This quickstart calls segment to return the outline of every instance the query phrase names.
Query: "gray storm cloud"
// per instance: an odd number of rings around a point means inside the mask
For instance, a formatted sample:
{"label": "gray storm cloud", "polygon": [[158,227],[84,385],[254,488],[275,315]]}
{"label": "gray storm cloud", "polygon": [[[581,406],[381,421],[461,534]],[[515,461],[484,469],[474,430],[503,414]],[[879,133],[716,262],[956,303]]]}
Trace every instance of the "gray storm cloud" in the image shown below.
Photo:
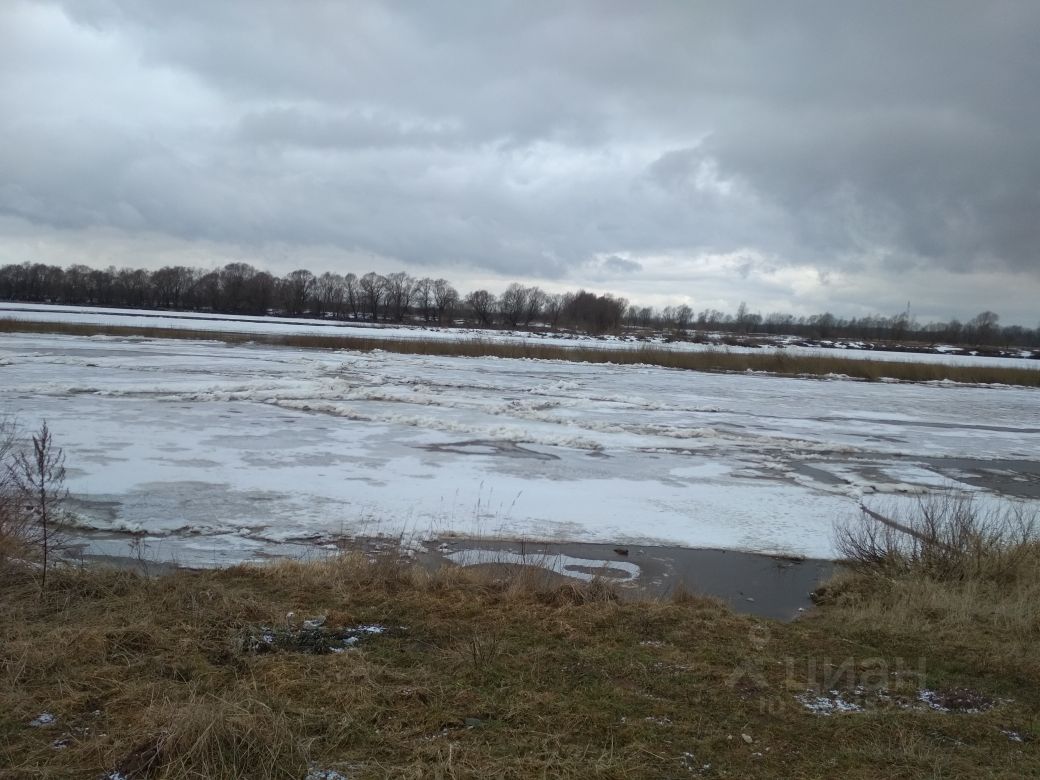
{"label": "gray storm cloud", "polygon": [[[0,244],[6,262],[28,233],[53,238],[76,231],[105,230],[126,240],[141,235],[235,247],[239,255],[265,247],[327,247],[353,257],[377,256],[410,267],[456,268],[459,281],[491,275],[579,282],[584,268],[617,292],[662,300],[676,291],[675,269],[689,269],[689,296],[788,309],[901,307],[911,295],[940,316],[963,316],[992,307],[1033,325],[1040,273],[1040,56],[1040,6],[1033,2],[685,3],[491,3],[385,4],[105,0],[13,1],[0,7],[0,218],[18,226],[20,241]],[[1004,300],[975,300],[1010,280],[1014,289]],[[755,262],[705,261],[742,255]],[[89,260],[105,262],[103,242]]]}

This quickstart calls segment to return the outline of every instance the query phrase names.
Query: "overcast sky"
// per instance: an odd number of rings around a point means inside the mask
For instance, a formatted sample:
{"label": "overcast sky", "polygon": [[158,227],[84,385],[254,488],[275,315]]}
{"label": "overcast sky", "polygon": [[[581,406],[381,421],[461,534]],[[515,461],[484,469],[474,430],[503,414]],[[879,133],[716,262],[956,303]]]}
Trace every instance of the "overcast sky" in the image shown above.
{"label": "overcast sky", "polygon": [[172,263],[211,267],[242,259],[269,270],[394,271],[446,276],[464,289],[523,280],[555,291],[583,286],[654,306],[682,302],[732,311],[744,299],[753,310],[845,314],[912,312],[922,319],[967,318],[986,308],[1000,312],[1003,322],[1037,326],[1040,311],[1040,2],[925,2],[561,2],[505,1],[364,3],[276,0],[1,0],[0,5],[0,260],[157,267]]}

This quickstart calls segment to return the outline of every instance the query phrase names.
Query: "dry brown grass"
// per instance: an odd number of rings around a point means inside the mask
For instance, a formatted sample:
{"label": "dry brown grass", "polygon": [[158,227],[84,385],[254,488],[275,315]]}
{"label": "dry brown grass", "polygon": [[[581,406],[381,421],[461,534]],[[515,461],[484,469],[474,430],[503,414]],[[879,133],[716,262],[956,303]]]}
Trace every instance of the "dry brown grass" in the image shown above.
{"label": "dry brown grass", "polygon": [[976,673],[990,673],[1034,685],[1040,680],[1040,559],[1040,530],[1035,509],[1015,507],[986,511],[967,496],[952,494],[922,500],[914,510],[884,522],[868,516],[838,528],[838,546],[845,559],[847,571],[826,588],[823,599],[844,614],[851,631],[885,630],[904,637],[928,636],[957,649],[962,664]]}
{"label": "dry brown grass", "polygon": [[140,326],[116,326],[0,319],[0,333],[39,333],[88,336],[97,335],[165,339],[221,341],[230,344],[252,343],[310,349],[346,349],[362,351],[380,350],[397,353],[465,357],[493,356],[505,358],[556,360],[577,362],[650,365],[687,370],[732,372],[759,371],[783,375],[812,376],[840,375],[870,381],[885,379],[919,382],[944,380],[965,383],[991,383],[1040,387],[1040,370],[1030,368],[871,360],[826,356],[804,356],[770,350],[760,354],[732,353],[723,349],[694,352],[664,349],[650,345],[635,349],[606,349],[558,346],[534,342],[512,343],[475,339],[458,340],[384,339],[337,335],[287,335],[220,332]]}
{"label": "dry brown grass", "polygon": [[197,777],[218,778],[269,777],[302,777],[307,765],[304,744],[299,733],[299,724],[287,712],[275,710],[263,695],[251,696],[248,691],[234,690],[231,698],[192,690],[184,701],[178,702],[163,699],[151,705],[142,713],[143,739],[119,761],[116,770],[127,777]]}
{"label": "dry brown grass", "polygon": [[13,464],[16,434],[14,422],[6,418],[0,418],[0,585],[8,569],[4,564],[13,561],[28,563],[29,559],[36,557],[32,537],[32,530],[27,522],[23,505],[18,488],[9,465]]}
{"label": "dry brown grass", "polygon": [[[443,569],[433,573],[395,561],[350,555],[326,561],[171,574],[155,578],[104,569],[56,571],[51,589],[40,599],[31,582],[8,583],[0,611],[0,778],[94,778],[119,768],[127,778],[304,778],[310,763],[353,778],[824,777],[909,777],[1017,777],[1040,771],[1036,742],[1010,743],[1000,729],[1037,734],[1040,678],[998,674],[997,663],[973,676],[946,637],[914,634],[885,619],[874,632],[848,623],[849,610],[836,604],[791,625],[734,615],[717,603],[685,593],[673,600],[631,603],[601,584],[576,585],[519,570]],[[822,657],[864,659],[926,654],[929,684],[957,683],[1015,700],[974,716],[897,710],[824,718],[805,713],[792,696],[812,682],[808,669]],[[396,629],[343,653],[243,652],[239,638],[252,627],[286,625],[288,612],[342,626],[376,622]],[[58,717],[50,728],[32,728],[27,723],[44,711]],[[975,637],[978,650],[993,649],[1007,634]]]}

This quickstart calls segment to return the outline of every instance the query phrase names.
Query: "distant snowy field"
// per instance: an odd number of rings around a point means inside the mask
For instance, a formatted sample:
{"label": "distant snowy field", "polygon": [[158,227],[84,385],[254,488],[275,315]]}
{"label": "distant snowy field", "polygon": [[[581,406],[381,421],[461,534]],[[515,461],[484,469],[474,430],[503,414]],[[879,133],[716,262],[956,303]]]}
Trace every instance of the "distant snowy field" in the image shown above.
{"label": "distant snowy field", "polygon": [[[370,339],[441,340],[478,339],[485,341],[512,343],[530,342],[555,346],[612,349],[638,348],[646,346],[685,351],[724,350],[737,353],[764,352],[770,348],[729,347],[685,342],[643,341],[612,336],[596,337],[572,334],[532,333],[527,331],[426,327],[411,325],[393,326],[331,320],[250,316],[84,307],[57,306],[0,302],[0,318],[47,322],[134,326],[220,332],[289,335],[351,336]],[[862,359],[901,362],[922,362],[948,364],[1003,366],[1040,369],[1040,360],[925,353],[890,352],[852,349],[819,349],[788,345],[784,351],[796,355],[823,355]]]}
{"label": "distant snowy field", "polygon": [[0,412],[17,418],[25,430],[47,419],[67,454],[68,482],[80,526],[99,531],[93,550],[126,553],[125,531],[144,534],[152,553],[192,563],[221,563],[354,535],[465,536],[666,544],[830,556],[834,521],[854,516],[860,499],[883,511],[910,495],[952,487],[975,490],[983,501],[1012,500],[1035,504],[1040,495],[1040,391],[1022,388],[869,383],[703,373],[636,366],[309,350],[160,340],[18,334],[0,336]]}

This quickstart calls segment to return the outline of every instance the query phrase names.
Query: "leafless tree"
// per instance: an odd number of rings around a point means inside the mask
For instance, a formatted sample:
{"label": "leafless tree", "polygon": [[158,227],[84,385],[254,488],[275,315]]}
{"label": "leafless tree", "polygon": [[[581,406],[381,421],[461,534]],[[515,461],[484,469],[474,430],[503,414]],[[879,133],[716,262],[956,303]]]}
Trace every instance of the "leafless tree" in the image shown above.
{"label": "leafless tree", "polygon": [[344,278],[344,300],[346,308],[352,319],[356,320],[360,318],[361,302],[361,295],[358,283],[358,277],[353,273],[347,273]]}
{"label": "leafless tree", "polygon": [[625,319],[628,324],[649,327],[655,320],[657,316],[653,308],[648,306],[642,307],[632,305],[626,310]]}
{"label": "leafless tree", "polygon": [[377,320],[384,298],[387,281],[385,277],[374,272],[369,272],[360,278],[358,282],[361,297],[368,314],[373,322]]}
{"label": "leafless tree", "polygon": [[678,331],[685,331],[689,325],[693,316],[693,312],[690,306],[686,304],[682,304],[675,308],[675,325]]}
{"label": "leafless tree", "polygon": [[527,288],[517,283],[511,283],[499,298],[499,310],[504,324],[515,327],[522,323],[526,306]]}
{"label": "leafless tree", "polygon": [[981,344],[989,343],[994,339],[999,321],[999,315],[994,312],[988,310],[980,313],[966,323],[966,329],[973,334],[977,342]]}
{"label": "leafless tree", "polygon": [[433,291],[434,281],[428,277],[424,277],[415,282],[413,288],[413,305],[422,317],[424,322],[428,323],[436,317],[436,312],[433,301]]}
{"label": "leafless tree", "polygon": [[[166,266],[152,273],[152,285],[154,289],[155,304],[163,308],[178,308],[189,303],[189,296],[191,291],[200,275],[195,269],[182,266]],[[96,300],[97,290],[91,290],[90,273],[87,277],[88,297]]]}
{"label": "leafless tree", "polygon": [[401,322],[408,313],[411,306],[414,287],[414,278],[403,272],[397,272],[387,275],[386,280],[386,289],[385,293],[387,306],[394,321]]}
{"label": "leafless tree", "polygon": [[540,316],[546,295],[537,287],[528,287],[512,282],[499,298],[499,310],[504,324],[514,327],[523,326],[528,326]]}
{"label": "leafless tree", "polygon": [[750,312],[746,303],[742,301],[739,306],[736,315],[732,320],[738,332],[745,333],[749,333],[763,320],[760,314]]}
{"label": "leafless tree", "polygon": [[330,313],[339,314],[344,296],[344,278],[338,274],[326,272],[315,280],[314,295],[314,304],[313,311],[318,316],[323,316]]}
{"label": "leafless tree", "polygon": [[121,296],[128,306],[136,307],[145,306],[150,303],[151,289],[151,275],[149,271],[142,269],[123,268],[118,271],[115,282]]}
{"label": "leafless tree", "polygon": [[45,589],[51,554],[60,548],[61,540],[56,528],[56,521],[61,505],[66,498],[64,456],[62,449],[56,446],[48,426],[44,421],[39,433],[32,436],[32,452],[25,451],[17,452],[6,468],[25,513],[26,539],[41,553],[41,590]]}
{"label": "leafless tree", "polygon": [[543,315],[550,328],[554,329],[558,326],[564,305],[564,297],[559,294],[546,294],[543,303]]}
{"label": "leafless tree", "polygon": [[469,294],[465,300],[473,316],[477,323],[486,327],[492,326],[497,303],[495,295],[486,290],[477,290]]}
{"label": "leafless tree", "polygon": [[304,312],[313,293],[315,282],[315,277],[311,272],[305,269],[298,269],[287,274],[280,283],[283,304],[288,314],[297,315]]}
{"label": "leafless tree", "polygon": [[256,275],[257,271],[252,265],[240,262],[226,264],[218,273],[220,297],[218,308],[224,311],[239,313],[249,309],[248,292],[248,286],[251,279]]}
{"label": "leafless tree", "polygon": [[568,323],[599,333],[614,330],[620,326],[624,314],[628,307],[627,300],[609,295],[598,295],[582,290],[575,294],[566,296],[562,317]]}
{"label": "leafless tree", "polygon": [[436,280],[433,284],[433,291],[434,305],[436,309],[438,322],[443,325],[451,320],[458,305],[459,301],[459,292],[446,280],[442,278]]}
{"label": "leafless tree", "polygon": [[535,286],[527,289],[526,303],[522,319],[524,325],[527,326],[536,321],[542,314],[545,304],[547,296],[539,287]]}
{"label": "leafless tree", "polygon": [[277,280],[269,273],[265,271],[259,271],[248,280],[246,286],[246,297],[248,310],[253,313],[263,315],[268,314],[273,305],[277,289]]}

